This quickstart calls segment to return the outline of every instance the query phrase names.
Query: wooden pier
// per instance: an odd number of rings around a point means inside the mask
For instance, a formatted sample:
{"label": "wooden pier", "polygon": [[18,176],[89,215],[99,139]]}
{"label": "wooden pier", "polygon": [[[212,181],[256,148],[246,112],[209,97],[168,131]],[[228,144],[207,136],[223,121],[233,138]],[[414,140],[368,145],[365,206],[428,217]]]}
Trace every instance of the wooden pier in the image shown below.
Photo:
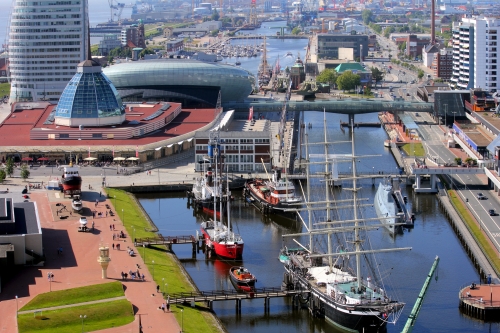
{"label": "wooden pier", "polygon": [[148,247],[152,245],[165,245],[168,251],[172,251],[172,245],[177,244],[192,244],[192,253],[194,258],[196,257],[196,253],[200,246],[196,237],[192,235],[182,236],[164,236],[158,233],[157,237],[137,238],[134,239],[134,245],[137,247]]}
{"label": "wooden pier", "polygon": [[461,289],[459,293],[460,307],[464,314],[468,315],[475,318],[487,321],[496,320],[499,318],[500,312],[500,285],[489,284],[483,284],[479,285],[470,285]]}
{"label": "wooden pier", "polygon": [[280,288],[275,287],[271,288],[258,288],[251,292],[244,293],[233,290],[200,291],[178,293],[169,295],[169,300],[170,304],[192,304],[198,302],[206,302],[209,308],[212,309],[214,301],[235,301],[235,305],[237,312],[241,312],[241,301],[247,299],[264,299],[264,308],[268,311],[271,298],[284,297],[294,297],[294,305],[297,306],[302,303],[304,298],[309,299],[309,291],[305,290],[283,290]]}

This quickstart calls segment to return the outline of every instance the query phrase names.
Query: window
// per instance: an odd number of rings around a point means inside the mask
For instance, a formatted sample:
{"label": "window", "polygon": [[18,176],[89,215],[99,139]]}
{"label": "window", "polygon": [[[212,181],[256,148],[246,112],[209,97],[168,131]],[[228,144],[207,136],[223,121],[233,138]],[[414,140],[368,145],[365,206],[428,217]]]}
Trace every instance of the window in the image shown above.
{"label": "window", "polygon": [[241,151],[253,151],[253,146],[249,145],[241,145],[240,150]]}
{"label": "window", "polygon": [[92,136],[92,138],[102,138],[102,134],[100,133],[93,133]]}
{"label": "window", "polygon": [[248,162],[246,163],[250,162],[253,163],[254,161],[254,156],[252,155],[241,155],[241,162]]}
{"label": "window", "polygon": [[244,144],[245,143],[253,143],[253,139],[242,139],[241,138],[240,143]]}
{"label": "window", "polygon": [[69,138],[69,134],[59,134],[59,138],[62,139],[68,139]]}
{"label": "window", "polygon": [[228,163],[238,163],[239,161],[239,155],[234,155],[228,154],[230,155],[225,155],[225,162]]}

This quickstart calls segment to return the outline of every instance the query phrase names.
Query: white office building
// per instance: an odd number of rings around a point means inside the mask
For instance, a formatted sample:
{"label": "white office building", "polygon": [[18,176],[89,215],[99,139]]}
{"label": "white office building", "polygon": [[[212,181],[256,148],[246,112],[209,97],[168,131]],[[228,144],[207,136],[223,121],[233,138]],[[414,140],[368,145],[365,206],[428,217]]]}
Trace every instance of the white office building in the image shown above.
{"label": "white office building", "polygon": [[490,91],[495,91],[499,89],[500,85],[500,74],[499,70],[500,60],[500,53],[498,47],[500,32],[500,18],[472,17],[465,17],[457,24],[453,24],[453,74],[451,80],[455,85],[457,89],[463,89],[480,88]]}
{"label": "white office building", "polygon": [[9,55],[9,68],[11,80],[11,102],[20,101],[58,100],[66,85],[73,77],[79,63],[85,59],[88,51],[88,0],[72,0],[58,1],[50,0],[24,1],[16,0],[13,7],[10,25],[8,49]]}

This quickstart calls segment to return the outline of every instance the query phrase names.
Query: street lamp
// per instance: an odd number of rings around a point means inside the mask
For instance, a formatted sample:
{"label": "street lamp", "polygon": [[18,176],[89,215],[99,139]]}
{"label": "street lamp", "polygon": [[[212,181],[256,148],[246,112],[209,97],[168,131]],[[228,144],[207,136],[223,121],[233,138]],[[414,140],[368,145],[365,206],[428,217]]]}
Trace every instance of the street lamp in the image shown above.
{"label": "street lamp", "polygon": [[82,333],[84,332],[84,318],[85,320],[87,316],[85,315],[80,315],[80,317],[82,321]]}
{"label": "street lamp", "polygon": [[115,211],[116,209],[116,195],[114,195],[114,201]]}
{"label": "street lamp", "polygon": [[17,295],[15,296],[16,302],[16,317],[18,317],[18,296]]}
{"label": "street lamp", "polygon": [[125,224],[124,221],[124,209],[122,209],[122,223]]}
{"label": "street lamp", "polygon": [[152,276],[154,281],[154,259],[152,262],[153,267],[152,265],[153,269],[153,273]]}
{"label": "street lamp", "polygon": [[166,283],[164,284],[165,288],[165,294],[168,294],[168,283]]}
{"label": "street lamp", "polygon": [[133,238],[134,246],[136,242],[135,239],[135,226],[133,226]]}
{"label": "street lamp", "polygon": [[51,291],[52,274],[52,272],[50,272],[48,273],[49,285],[49,291]]}

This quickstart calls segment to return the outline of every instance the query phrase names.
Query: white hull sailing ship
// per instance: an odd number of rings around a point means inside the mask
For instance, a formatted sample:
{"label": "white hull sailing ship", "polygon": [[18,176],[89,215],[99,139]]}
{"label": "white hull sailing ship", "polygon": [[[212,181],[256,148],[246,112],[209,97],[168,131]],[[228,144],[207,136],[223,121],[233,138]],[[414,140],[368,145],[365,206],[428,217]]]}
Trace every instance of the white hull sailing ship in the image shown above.
{"label": "white hull sailing ship", "polygon": [[[352,153],[340,155],[329,154],[326,136],[326,119],[325,122],[325,155],[325,177],[324,184],[326,188],[323,201],[311,201],[311,188],[309,178],[309,167],[306,168],[307,182],[307,197],[306,208],[297,210],[306,210],[308,215],[308,224],[301,218],[306,231],[300,234],[283,235],[287,238],[291,238],[301,247],[289,252],[285,246],[280,255],[280,259],[284,264],[286,272],[284,277],[283,288],[304,290],[301,297],[303,302],[307,301],[310,311],[316,316],[326,319],[343,330],[354,332],[384,332],[388,323],[395,323],[401,314],[405,304],[390,297],[386,291],[386,287],[377,269],[376,254],[383,252],[406,250],[411,248],[370,249],[369,231],[383,226],[378,218],[363,218],[362,214],[363,206],[371,206],[366,199],[358,198],[359,190],[356,173],[356,162],[363,157],[355,154],[353,136],[350,147]],[[352,181],[352,187],[342,185],[342,199],[330,198],[331,182],[335,180],[334,172],[328,172],[328,165],[333,158],[333,163],[350,162],[353,174],[347,181]],[[313,223],[313,212],[317,216],[319,211],[324,212],[323,218]],[[318,249],[321,240],[325,241],[327,248],[323,252]],[[308,158],[319,157],[309,153],[306,143],[306,154]],[[309,245],[302,245],[300,236],[309,241]],[[349,198],[345,199],[346,193],[350,193]],[[318,162],[311,162],[308,164],[318,164]],[[373,266],[377,270],[369,270]]]}

